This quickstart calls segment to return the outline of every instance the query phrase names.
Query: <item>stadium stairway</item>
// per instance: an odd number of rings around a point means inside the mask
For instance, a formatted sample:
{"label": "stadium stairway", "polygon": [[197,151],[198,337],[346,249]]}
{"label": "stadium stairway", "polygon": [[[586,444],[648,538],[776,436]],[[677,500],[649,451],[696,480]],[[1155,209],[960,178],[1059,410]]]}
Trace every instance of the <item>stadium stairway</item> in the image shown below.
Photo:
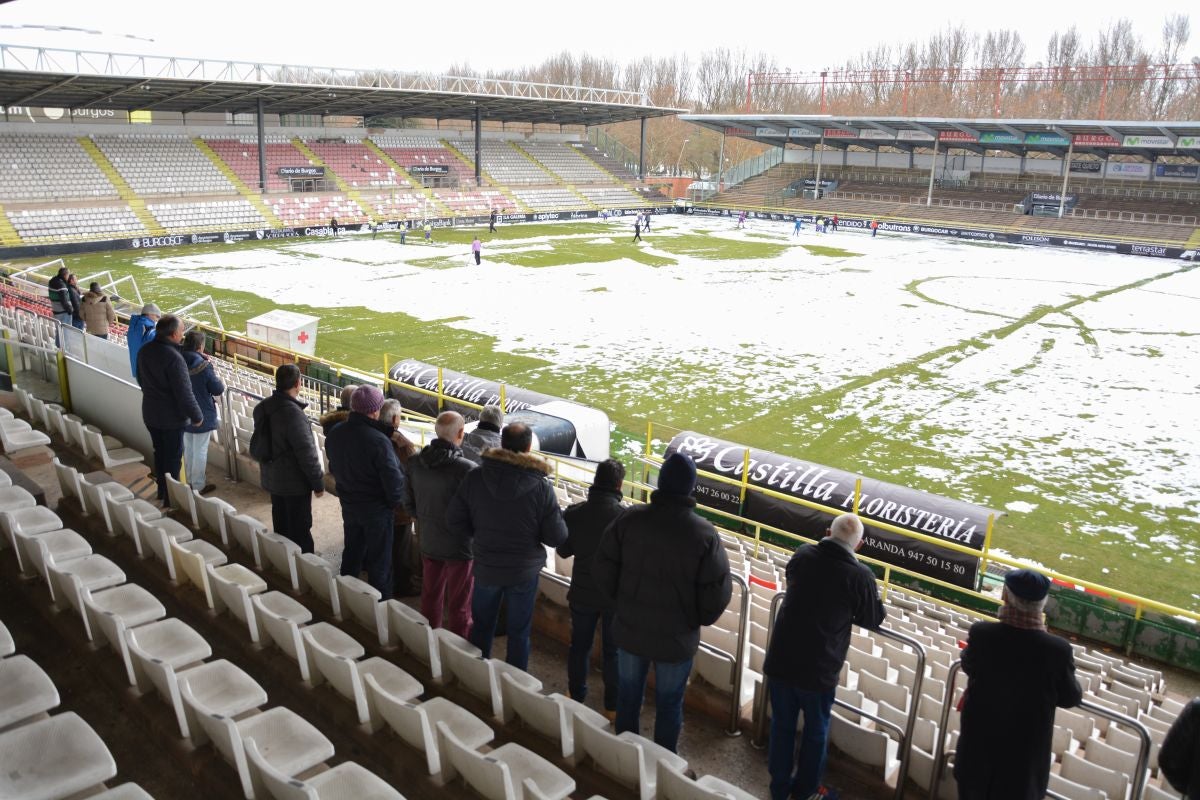
{"label": "stadium stairway", "polygon": [[[603,158],[598,149],[586,142],[585,146],[577,148],[576,152],[583,157],[610,176],[614,184],[624,185],[631,180],[636,180],[636,176],[624,177],[619,176],[610,169],[609,164],[604,163]],[[606,159],[612,164],[617,163],[611,159]]]}
{"label": "stadium stairway", "polygon": [[362,211],[368,220],[374,219],[375,215],[371,207],[358,190],[350,185],[330,167],[310,148],[299,137],[294,137],[291,142],[313,165],[325,167],[327,176],[332,178],[339,191],[351,199]]}
{"label": "stadium stairway", "polygon": [[157,219],[146,207],[144,200],[131,188],[111,162],[90,137],[79,137],[77,141],[116,189],[121,199],[125,201],[146,230],[153,235],[164,235],[168,232]]}
{"label": "stadium stairway", "polygon": [[1185,247],[1188,249],[1193,249],[1200,248],[1200,228],[1197,228],[1186,242]]}
{"label": "stadium stairway", "polygon": [[588,198],[579,192],[574,185],[569,184],[556,173],[547,166],[543,164],[534,156],[519,146],[516,142],[510,141],[510,147],[543,170],[552,178],[555,184],[570,192],[583,203],[586,203],[588,208],[599,210],[599,207]]}
{"label": "stadium stairway", "polygon": [[0,206],[0,243],[4,246],[17,246],[23,243],[21,238],[9,219],[2,206]]}
{"label": "stadium stairway", "polygon": [[363,145],[398,175],[405,176],[411,184],[411,188],[427,198],[438,213],[447,216],[455,216],[452,212],[440,202],[439,198],[419,180],[418,180],[368,137],[362,140]]}
{"label": "stadium stairway", "polygon": [[246,184],[216,153],[203,139],[196,137],[191,141],[215,166],[237,190],[272,227],[282,227],[282,223],[263,199],[261,194]]}

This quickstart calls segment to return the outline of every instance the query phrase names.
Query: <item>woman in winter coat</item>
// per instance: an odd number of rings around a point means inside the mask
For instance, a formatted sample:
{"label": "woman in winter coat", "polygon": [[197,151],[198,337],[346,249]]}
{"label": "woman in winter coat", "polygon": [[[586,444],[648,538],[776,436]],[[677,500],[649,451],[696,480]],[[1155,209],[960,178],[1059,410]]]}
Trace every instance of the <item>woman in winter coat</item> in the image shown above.
{"label": "woman in winter coat", "polygon": [[92,282],[87,293],[83,296],[81,304],[81,316],[84,322],[86,332],[103,339],[108,339],[110,325],[116,322],[116,315],[112,305],[97,282]]}
{"label": "woman in winter coat", "polygon": [[72,326],[80,330],[84,329],[84,322],[81,315],[82,301],[82,297],[78,285],[77,275],[69,274],[67,280],[67,290],[70,297],[72,308],[72,318],[71,322]]}
{"label": "woman in winter coat", "polygon": [[189,486],[203,494],[207,494],[215,490],[215,485],[206,482],[207,453],[212,433],[218,427],[217,412],[214,398],[223,394],[225,387],[208,358],[203,352],[205,337],[204,332],[194,329],[184,335],[182,354],[187,367],[194,397],[202,412],[203,420],[200,426],[184,428],[184,468],[186,480]]}

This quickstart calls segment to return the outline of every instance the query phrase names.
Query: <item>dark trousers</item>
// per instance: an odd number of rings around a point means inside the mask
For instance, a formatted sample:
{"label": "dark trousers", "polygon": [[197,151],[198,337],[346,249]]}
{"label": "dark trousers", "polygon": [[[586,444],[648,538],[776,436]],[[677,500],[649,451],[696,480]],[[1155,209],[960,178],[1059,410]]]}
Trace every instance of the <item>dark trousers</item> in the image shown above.
{"label": "dark trousers", "polygon": [[481,251],[473,251],[474,259],[477,266],[481,264]]}
{"label": "dark trousers", "polygon": [[682,727],[684,697],[693,659],[670,663],[655,661],[618,649],[619,692],[615,724],[617,733],[629,731],[640,734],[640,716],[649,670],[653,666],[655,673],[655,724],[653,740],[657,744],[677,753],[678,738]]}
{"label": "dark trousers", "polygon": [[314,543],[311,535],[312,521],[312,493],[301,495],[281,495],[271,494],[272,518],[272,526],[275,532],[300,546],[302,553],[314,553]]}
{"label": "dark trousers", "polygon": [[182,428],[159,428],[147,426],[151,438],[154,454],[154,475],[158,485],[156,498],[164,504],[168,498],[166,476],[169,475],[176,480],[180,479],[184,448]]}
{"label": "dark trousers", "polygon": [[394,512],[390,509],[371,506],[366,508],[342,503],[341,507],[344,527],[344,546],[340,574],[357,578],[364,569],[367,574],[367,582],[381,593],[383,599],[389,599],[393,596],[392,559]]}
{"label": "dark trousers", "polygon": [[583,611],[571,606],[571,638],[568,656],[568,682],[570,697],[580,702],[585,702],[588,689],[588,678],[591,666],[591,656],[597,625],[601,628],[602,672],[604,687],[604,709],[616,712],[619,687],[617,647],[612,635],[613,611]]}
{"label": "dark trousers", "polygon": [[510,586],[494,586],[475,583],[472,599],[472,626],[469,640],[481,650],[484,658],[490,657],[498,617],[502,600],[506,603],[507,663],[523,670],[527,669],[530,650],[530,639],[534,606],[537,594],[538,579],[536,577],[526,582]]}
{"label": "dark trousers", "polygon": [[[787,800],[791,798],[806,798],[818,791],[825,764],[830,718],[835,692],[804,690],[779,679],[770,679],[768,683],[771,706],[771,716],[768,764],[772,800]],[[795,743],[798,719],[802,713],[804,718],[801,746],[797,757]]]}
{"label": "dark trousers", "polygon": [[635,228],[635,234],[634,241],[641,241],[641,233],[640,229]]}
{"label": "dark trousers", "polygon": [[412,522],[403,523],[393,522],[392,572],[394,589],[394,596],[406,597],[414,594],[414,575],[412,550]]}
{"label": "dark trousers", "polygon": [[421,599],[421,612],[433,629],[444,627],[462,637],[469,638],[472,627],[473,561],[442,560],[423,557],[424,572]]}
{"label": "dark trousers", "polygon": [[490,221],[489,226],[489,232],[495,232],[495,220],[494,218]]}

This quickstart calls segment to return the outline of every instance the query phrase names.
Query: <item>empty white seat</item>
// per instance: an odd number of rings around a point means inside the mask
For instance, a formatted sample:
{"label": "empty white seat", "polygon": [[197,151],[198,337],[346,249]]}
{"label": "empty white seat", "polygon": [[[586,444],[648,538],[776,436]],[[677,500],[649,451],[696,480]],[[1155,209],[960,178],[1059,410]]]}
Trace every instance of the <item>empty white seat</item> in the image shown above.
{"label": "empty white seat", "polygon": [[413,704],[393,697],[379,685],[374,676],[368,675],[364,680],[380,715],[398,736],[410,745],[425,753],[429,774],[435,775],[443,771],[437,734],[437,723],[444,723],[467,748],[476,749],[494,739],[494,732],[488,725],[465,709],[444,698],[436,697],[419,704]]}
{"label": "empty white seat", "polygon": [[114,532],[123,534],[133,541],[141,555],[141,545],[137,530],[137,519],[154,520],[162,517],[162,509],[147,501],[136,498],[128,500],[121,500],[111,496],[106,496],[103,501],[107,504],[109,518],[113,525]]}
{"label": "empty white seat", "polygon": [[199,522],[194,493],[191,487],[187,484],[177,480],[168,474],[166,478],[168,491],[168,499],[172,509],[183,515],[185,524],[189,524],[193,527],[199,528]]}
{"label": "empty white seat", "polygon": [[12,655],[15,651],[15,643],[10,633],[4,624],[0,621],[0,658],[4,658]]}
{"label": "empty white seat", "polygon": [[142,556],[147,558],[152,555],[165,565],[172,561],[168,541],[172,539],[182,542],[191,541],[194,537],[192,531],[180,523],[168,517],[147,520],[139,518],[135,520],[135,526],[141,546],[139,551]]}
{"label": "empty white seat", "polygon": [[340,608],[347,612],[354,620],[375,634],[382,645],[390,645],[388,630],[386,608],[381,602],[381,592],[358,578],[341,575],[335,579],[335,587],[338,594]]}
{"label": "empty white seat", "polygon": [[206,568],[213,591],[214,609],[219,613],[227,609],[236,617],[247,625],[251,640],[256,643],[259,641],[259,631],[250,601],[250,595],[266,592],[267,586],[259,575],[239,564],[230,564],[218,567],[207,563]]}
{"label": "empty white seat", "polygon": [[1061,777],[1083,785],[1101,789],[1111,798],[1124,799],[1129,786],[1129,779],[1127,775],[1092,763],[1074,754],[1068,753],[1062,757]]}
{"label": "empty white seat", "polygon": [[195,499],[198,516],[202,527],[218,534],[222,542],[223,547],[228,548],[230,544],[226,523],[227,516],[236,514],[235,508],[228,503],[217,498],[198,496]]}
{"label": "empty white seat", "polygon": [[116,775],[116,764],[104,743],[91,727],[76,714],[68,712],[22,726],[0,735],[0,797],[27,800],[56,800],[66,798],[97,786]]}
{"label": "empty white seat", "polygon": [[435,631],[430,627],[426,618],[417,611],[394,599],[385,603],[389,627],[404,649],[424,664],[429,665],[432,679],[439,682],[442,677],[441,661]]}
{"label": "empty white seat", "polygon": [[353,762],[345,762],[335,767],[303,780],[292,777],[277,769],[264,758],[253,738],[245,738],[244,745],[253,785],[261,784],[275,800],[404,800],[403,796],[375,774]]}
{"label": "empty white seat", "polygon": [[99,514],[104,518],[106,530],[111,534],[117,533],[116,521],[111,517],[110,502],[128,502],[137,499],[132,491],[122,484],[111,479],[94,483],[81,476],[79,486],[82,498],[81,504],[86,514]]}
{"label": "empty white seat", "polygon": [[258,533],[267,531],[265,527],[259,520],[247,515],[233,514],[224,518],[230,541],[246,552],[252,555],[255,568],[261,570],[263,565],[259,544]]}
{"label": "empty white seat", "polygon": [[324,559],[318,555],[311,553],[299,555],[295,561],[298,569],[301,589],[310,590],[331,607],[335,617],[341,619],[341,610],[335,583],[336,574],[332,566]]}
{"label": "empty white seat", "polygon": [[0,443],[5,453],[13,453],[34,447],[49,445],[51,441],[50,437],[43,433],[33,430],[22,431],[18,430],[8,430],[0,425]]}
{"label": "empty white seat", "polygon": [[308,636],[306,627],[302,632],[310,665],[310,675],[313,668],[341,694],[355,703],[360,724],[367,724],[373,731],[382,726],[383,720],[376,708],[373,695],[366,691],[364,681],[367,676],[372,677],[378,690],[400,701],[410,701],[420,696],[425,689],[420,682],[399,667],[382,658],[374,657],[359,661],[347,656],[336,654],[327,649],[314,637]]}
{"label": "empty white seat", "polygon": [[82,589],[97,590],[125,583],[125,573],[114,563],[105,557],[93,554],[58,564],[47,564],[47,570],[49,577],[48,585],[53,589],[56,604],[61,599],[66,599],[82,616],[83,610],[81,593]]}
{"label": "empty white seat", "polygon": [[861,763],[881,768],[885,784],[895,786],[899,765],[897,753],[897,742],[881,730],[868,728],[862,723],[850,720],[843,716],[844,710],[838,707],[831,714],[829,734],[829,741],[842,751]]}
{"label": "empty white seat", "polygon": [[527,672],[497,659],[485,659],[473,645],[463,646],[464,640],[442,629],[438,633],[444,674],[451,676],[470,693],[490,704],[495,718],[503,721],[505,714],[504,703],[500,688],[500,676],[506,673],[525,686],[538,690],[542,689],[542,683]]}
{"label": "empty white seat", "polygon": [[598,727],[605,727],[607,722],[603,715],[570,698],[558,693],[546,695],[518,680],[511,673],[500,674],[500,684],[504,703],[505,723],[515,717],[531,728],[559,743],[563,758],[571,758],[574,754],[573,717],[577,714],[585,717]]}
{"label": "empty white seat", "polygon": [[0,660],[0,730],[10,727],[31,719],[58,706],[60,701],[59,694],[53,682],[39,666],[27,656],[19,655]]}
{"label": "empty white seat", "polygon": [[37,505],[36,498],[27,490],[21,487],[12,486],[11,482],[0,488],[0,512],[15,510],[25,508],[31,508]]}
{"label": "empty white seat", "polygon": [[[49,509],[44,506],[31,505],[33,506],[0,510],[0,528],[3,532],[7,545],[15,549],[18,566],[23,573],[30,569],[25,565],[23,548],[17,546],[16,539],[22,536],[26,537],[64,528],[61,519]],[[8,487],[13,490],[20,487]]]}
{"label": "empty white seat", "polygon": [[23,533],[14,533],[14,550],[21,557],[17,560],[24,565],[26,574],[39,574],[44,580],[48,580],[47,566],[83,557],[93,552],[89,542],[73,530],[63,529],[30,535]]}
{"label": "empty white seat", "polygon": [[[126,583],[95,592],[87,589],[81,589],[81,597],[84,609],[84,622],[89,638],[94,638],[94,628],[98,623],[100,632],[114,649],[121,650],[124,646],[124,627],[132,628],[161,619],[165,616],[165,609],[155,596],[137,584]],[[120,623],[121,629],[114,629],[113,622]]]}
{"label": "empty white seat", "polygon": [[263,530],[258,533],[260,552],[263,558],[264,564],[268,564],[277,572],[287,578],[293,591],[299,591],[300,587],[295,559],[301,552],[301,548],[289,539],[276,533]]}
{"label": "empty white seat", "polygon": [[681,771],[687,770],[687,762],[681,757],[633,732],[627,732],[616,735],[582,716],[576,715],[573,721],[577,761],[581,756],[590,759],[598,769],[612,776],[625,785],[640,792],[640,800],[650,800],[655,796],[658,766],[658,762],[664,762],[669,766]]}
{"label": "empty white seat", "polygon": [[209,608],[214,608],[211,585],[208,577],[207,566],[211,565],[215,567],[225,565],[228,560],[226,553],[218,547],[202,539],[194,539],[182,542],[177,539],[167,539],[170,555],[167,563],[169,576],[172,581],[193,583],[204,592]]}
{"label": "empty white seat", "polygon": [[202,661],[211,655],[211,648],[205,639],[179,619],[168,618],[157,622],[125,630],[125,637],[133,669],[135,683],[139,691],[146,693],[153,687],[173,709],[182,736],[189,737],[189,729],[177,682],[176,673]]}
{"label": "empty white seat", "polygon": [[460,774],[467,784],[489,800],[524,800],[530,783],[540,799],[561,800],[575,790],[575,782],[571,777],[545,759],[515,743],[508,743],[485,754],[468,747],[456,737],[446,723],[439,721],[437,728],[443,756],[443,771],[449,779]]}
{"label": "empty white seat", "polygon": [[263,634],[299,665],[302,680],[310,681],[309,664],[299,626],[308,623],[312,620],[311,611],[299,602],[280,592],[272,591],[253,595],[251,600],[260,630],[260,639]]}
{"label": "empty white seat", "polygon": [[326,652],[341,657],[356,660],[365,656],[365,650],[359,642],[336,626],[325,622],[318,622],[301,629],[301,638],[304,642],[309,661],[310,681],[316,686],[324,681],[324,677],[313,660],[312,654],[307,652],[309,643],[316,643]]}
{"label": "empty white seat", "polygon": [[127,783],[93,796],[88,800],[155,800],[151,796],[135,783]]}
{"label": "empty white seat", "polygon": [[710,775],[702,777],[694,781],[686,776],[683,771],[673,768],[660,760],[658,767],[656,789],[656,800],[759,800],[754,796],[732,784]]}
{"label": "empty white seat", "polygon": [[141,453],[131,448],[120,447],[110,450],[101,433],[93,430],[83,429],[84,440],[89,456],[99,460],[106,470],[126,464],[135,463],[143,461],[144,457]]}
{"label": "empty white seat", "polygon": [[1068,800],[1109,800],[1108,795],[1102,790],[1071,781],[1052,771],[1049,776],[1048,790],[1052,791]]}

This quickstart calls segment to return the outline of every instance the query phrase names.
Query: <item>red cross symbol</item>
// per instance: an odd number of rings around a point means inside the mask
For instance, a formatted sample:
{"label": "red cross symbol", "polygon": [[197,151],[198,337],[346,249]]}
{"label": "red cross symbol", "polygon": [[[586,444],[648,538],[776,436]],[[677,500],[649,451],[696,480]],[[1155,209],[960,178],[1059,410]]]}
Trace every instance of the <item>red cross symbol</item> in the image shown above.
{"label": "red cross symbol", "polygon": [[306,331],[301,331],[297,338],[300,344],[305,344],[310,338]]}

